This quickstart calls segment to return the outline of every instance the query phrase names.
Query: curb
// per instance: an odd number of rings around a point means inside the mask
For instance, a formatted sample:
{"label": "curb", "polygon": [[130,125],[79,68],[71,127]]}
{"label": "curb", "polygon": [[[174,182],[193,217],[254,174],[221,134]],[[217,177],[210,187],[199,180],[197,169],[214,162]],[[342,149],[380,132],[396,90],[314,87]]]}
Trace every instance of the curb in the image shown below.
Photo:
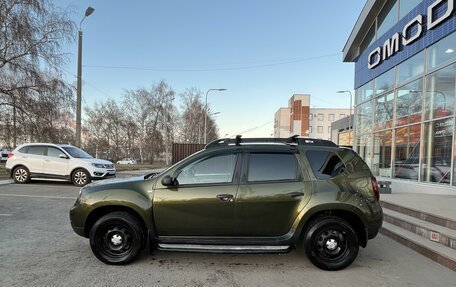
{"label": "curb", "polygon": [[11,180],[0,180],[0,185],[4,185],[13,183],[14,182],[11,178]]}

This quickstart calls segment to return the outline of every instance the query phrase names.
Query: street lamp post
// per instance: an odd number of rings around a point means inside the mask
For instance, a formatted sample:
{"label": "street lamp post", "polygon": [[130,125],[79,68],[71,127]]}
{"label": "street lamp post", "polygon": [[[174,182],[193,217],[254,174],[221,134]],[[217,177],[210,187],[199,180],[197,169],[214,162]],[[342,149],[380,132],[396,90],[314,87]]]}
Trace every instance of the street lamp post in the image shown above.
{"label": "street lamp post", "polygon": [[337,93],[349,93],[350,97],[350,106],[349,123],[349,145],[351,145],[351,124],[352,108],[352,95],[351,91],[347,90],[342,90],[344,91],[337,91]]}
{"label": "street lamp post", "polygon": [[208,93],[211,91],[225,91],[228,89],[221,88],[219,89],[211,89],[207,90],[205,98],[205,115],[204,126],[204,144],[208,143],[207,142],[207,114],[208,108],[207,101]]}
{"label": "street lamp post", "polygon": [[81,25],[85,18],[89,16],[93,13],[95,9],[91,7],[88,7],[85,12],[85,15],[81,21],[79,26],[78,35],[78,56],[77,79],[77,94],[76,117],[76,132],[75,145],[79,147],[81,146],[81,116],[82,84],[82,32]]}

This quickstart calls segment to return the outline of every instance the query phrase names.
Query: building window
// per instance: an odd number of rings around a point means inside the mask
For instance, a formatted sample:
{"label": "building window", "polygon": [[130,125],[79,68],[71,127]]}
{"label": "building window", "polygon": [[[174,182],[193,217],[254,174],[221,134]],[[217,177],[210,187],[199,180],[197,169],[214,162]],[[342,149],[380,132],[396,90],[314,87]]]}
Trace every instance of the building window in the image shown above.
{"label": "building window", "polygon": [[375,176],[391,177],[391,162],[392,140],[392,130],[388,130],[386,131],[378,132],[374,134],[374,151],[373,155],[374,155],[372,170]]}
{"label": "building window", "polygon": [[333,114],[329,114],[329,121],[332,122],[335,120],[335,115]]}
{"label": "building window", "polygon": [[454,105],[456,78],[456,64],[454,64],[427,76],[425,99],[425,120],[446,117],[454,114]]}
{"label": "building window", "polygon": [[399,85],[406,82],[411,79],[423,74],[424,70],[424,50],[416,55],[410,58],[397,66],[397,79],[398,85]]}
{"label": "building window", "polygon": [[394,88],[395,79],[394,78],[394,68],[392,68],[378,77],[375,81],[375,94],[378,95],[386,91],[388,91]]}
{"label": "building window", "polygon": [[312,126],[309,126],[308,132],[310,133],[308,134],[312,133]]}
{"label": "building window", "polygon": [[377,19],[378,26],[377,31],[377,38],[379,38],[386,32],[395,24],[398,22],[399,11],[398,10],[398,1],[396,0],[388,0],[387,2],[382,9]]}
{"label": "building window", "polygon": [[452,62],[456,57],[456,32],[451,34],[428,48],[427,57],[427,67],[428,71],[434,68]]}
{"label": "building window", "polygon": [[323,134],[323,126],[318,126],[317,129],[317,133],[321,134],[322,132]]}
{"label": "building window", "polygon": [[345,117],[345,114],[339,114],[339,119],[341,119]]}
{"label": "building window", "polygon": [[318,116],[318,121],[323,121],[324,119],[324,114],[319,113]]}
{"label": "building window", "polygon": [[422,176],[421,181],[449,184],[450,183],[452,151],[452,142],[454,119],[451,117],[445,119],[433,121],[425,124],[423,140],[424,148],[424,153],[421,165],[422,169]]}
{"label": "building window", "polygon": [[423,1],[421,0],[402,0],[400,1],[399,10],[399,19],[401,19],[405,16],[414,8],[420,3]]}
{"label": "building window", "polygon": [[309,115],[309,121],[313,121],[313,115],[311,112]]}
{"label": "building window", "polygon": [[393,177],[417,181],[418,180],[419,168],[420,141],[421,131],[421,124],[414,125],[398,128],[395,131],[395,153],[394,172]]}
{"label": "building window", "polygon": [[328,130],[327,128],[329,135],[331,132],[331,126],[328,126]]}
{"label": "building window", "polygon": [[359,134],[363,134],[372,130],[372,103],[373,102],[369,101],[357,107],[357,112],[356,133]]}
{"label": "building window", "polygon": [[374,111],[374,130],[380,130],[386,128],[384,127],[391,128],[392,126],[393,112],[393,108],[394,92],[393,92],[386,95],[376,98],[374,102],[375,107]]}
{"label": "building window", "polygon": [[421,121],[422,101],[422,95],[421,91],[423,86],[423,81],[424,80],[420,79],[401,87],[397,89],[396,110],[396,125],[399,126],[419,122]]}
{"label": "building window", "polygon": [[359,104],[366,101],[367,100],[371,99],[374,91],[374,86],[373,88],[374,82],[373,80],[369,82],[357,89],[356,96],[356,103]]}

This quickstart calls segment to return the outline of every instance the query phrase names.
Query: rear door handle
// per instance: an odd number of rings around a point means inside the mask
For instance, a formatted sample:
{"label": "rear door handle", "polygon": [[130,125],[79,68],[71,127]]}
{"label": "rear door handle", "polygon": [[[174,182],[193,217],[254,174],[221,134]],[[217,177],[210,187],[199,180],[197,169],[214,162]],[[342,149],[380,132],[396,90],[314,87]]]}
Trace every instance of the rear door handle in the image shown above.
{"label": "rear door handle", "polygon": [[302,192],[289,192],[288,195],[292,197],[304,196],[304,193]]}
{"label": "rear door handle", "polygon": [[231,194],[220,194],[216,196],[218,198],[223,201],[225,201],[232,202],[233,200],[233,195]]}

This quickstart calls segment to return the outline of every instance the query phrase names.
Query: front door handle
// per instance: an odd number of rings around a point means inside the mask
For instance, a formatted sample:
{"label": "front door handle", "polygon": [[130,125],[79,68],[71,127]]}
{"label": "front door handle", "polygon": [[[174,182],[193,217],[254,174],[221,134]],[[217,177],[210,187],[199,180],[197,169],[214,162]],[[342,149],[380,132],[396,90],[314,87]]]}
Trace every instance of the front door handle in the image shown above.
{"label": "front door handle", "polygon": [[304,196],[304,193],[302,192],[289,192],[288,195],[292,197]]}
{"label": "front door handle", "polygon": [[231,194],[220,194],[216,196],[218,197],[216,198],[218,198],[223,201],[225,201],[232,202],[233,200],[233,195]]}

